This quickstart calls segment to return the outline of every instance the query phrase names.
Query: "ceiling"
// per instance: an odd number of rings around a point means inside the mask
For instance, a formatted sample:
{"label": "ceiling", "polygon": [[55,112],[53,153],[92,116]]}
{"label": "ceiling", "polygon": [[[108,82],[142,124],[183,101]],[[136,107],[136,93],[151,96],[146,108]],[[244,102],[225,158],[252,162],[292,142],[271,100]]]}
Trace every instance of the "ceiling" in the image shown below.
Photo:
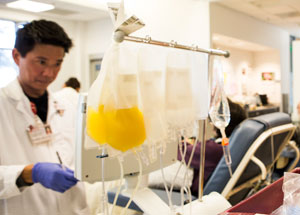
{"label": "ceiling", "polygon": [[[300,0],[206,0],[232,9],[272,24],[277,25],[298,36],[300,32]],[[39,13],[44,16],[66,19],[69,20],[85,21],[105,18],[109,17],[106,4],[107,0],[34,0],[41,2],[50,3],[54,5],[56,9],[41,13]],[[264,50],[268,47],[262,47],[256,44],[251,43],[220,35],[214,35],[213,42],[218,45],[226,44],[226,45],[231,47],[245,49],[250,51],[255,50]],[[6,8],[5,4],[15,0],[0,0],[0,9],[15,11],[15,9]]]}
{"label": "ceiling", "polygon": [[215,48],[219,49],[220,47],[218,46],[225,47],[231,47],[237,49],[245,50],[247,51],[254,52],[269,51],[274,49],[258,44],[254,43],[252,43],[247,41],[241,40],[234,38],[218,34],[213,34],[213,35],[212,39],[214,47]]}
{"label": "ceiling", "polygon": [[277,25],[286,29],[290,32],[297,32],[299,35],[300,29],[300,0],[216,0],[217,3],[227,7],[243,13],[255,18],[265,21],[265,22]]}
{"label": "ceiling", "polygon": [[[53,4],[55,7],[55,9],[44,12],[39,13],[40,15],[45,16],[65,19],[70,20],[85,21],[104,18],[110,17],[107,11],[106,0],[33,0],[40,2]],[[7,11],[18,11],[20,10],[7,8],[5,4],[16,0],[0,0],[0,8],[4,9]],[[25,13],[32,14],[31,12],[27,12],[23,11]]]}
{"label": "ceiling", "polygon": [[[206,0],[208,1],[215,2],[229,8],[239,11],[248,15],[272,24],[278,25],[285,28],[292,29],[300,29],[300,0]],[[90,20],[100,18],[108,17],[106,2],[109,0],[34,0],[36,1],[54,4],[56,9],[41,13],[43,15],[53,16],[60,17],[65,19],[78,20]],[[0,8],[5,8],[5,10],[13,10],[6,7],[5,4],[9,2],[16,1],[14,0],[0,0]]]}
{"label": "ceiling", "polygon": [[[300,0],[210,0],[218,4],[234,10],[263,21],[272,24],[279,26],[287,31],[292,35],[300,35]],[[250,51],[264,51],[271,49],[257,44],[251,43],[233,38],[227,37],[223,35],[215,35],[214,33],[212,40],[215,46],[220,45]]]}

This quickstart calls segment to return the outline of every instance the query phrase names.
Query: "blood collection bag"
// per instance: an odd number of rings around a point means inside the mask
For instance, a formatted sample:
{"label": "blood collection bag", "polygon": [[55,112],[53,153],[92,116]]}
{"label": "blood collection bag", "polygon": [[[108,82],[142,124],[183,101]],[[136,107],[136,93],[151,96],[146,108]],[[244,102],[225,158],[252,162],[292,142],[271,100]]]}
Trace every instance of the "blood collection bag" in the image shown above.
{"label": "blood collection bag", "polygon": [[207,54],[195,52],[191,52],[193,53],[189,53],[191,60],[191,86],[193,97],[193,102],[195,106],[196,119],[199,120],[203,120],[207,118],[208,117],[209,105],[210,97],[208,87],[208,58]]}
{"label": "blood collection bag", "polygon": [[187,52],[183,51],[172,50],[168,54],[167,59],[165,83],[166,99],[166,118],[168,125],[168,132],[169,140],[173,142],[182,136],[190,136],[193,130],[194,122],[196,118],[195,105],[193,99],[191,76],[191,60],[190,56]]}
{"label": "blood collection bag", "polygon": [[149,155],[150,161],[156,160],[157,156],[156,157],[157,149],[162,147],[166,148],[167,128],[165,113],[164,78],[165,67],[166,61],[166,50],[160,47],[147,46],[143,46],[139,49],[138,56],[138,78],[139,82],[140,94],[146,129],[147,139],[145,143],[148,147],[150,152]]}
{"label": "blood collection bag", "polygon": [[137,65],[136,57],[136,53],[128,47],[126,42],[120,44],[114,43],[104,57],[103,64],[100,74],[90,89],[88,98],[87,119],[87,134],[95,141],[100,144],[106,144],[119,151],[124,152],[142,144],[146,138],[146,135],[144,123],[144,117],[138,105]]}

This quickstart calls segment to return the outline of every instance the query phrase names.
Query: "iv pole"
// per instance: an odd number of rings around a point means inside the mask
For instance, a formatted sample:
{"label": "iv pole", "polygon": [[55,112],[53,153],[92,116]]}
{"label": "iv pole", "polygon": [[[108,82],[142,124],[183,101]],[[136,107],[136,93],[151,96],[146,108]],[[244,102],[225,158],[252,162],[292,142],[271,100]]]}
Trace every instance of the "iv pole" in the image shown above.
{"label": "iv pole", "polygon": [[[216,49],[208,49],[200,48],[197,46],[189,46],[178,44],[176,41],[166,42],[154,40],[153,41],[151,37],[147,36],[144,38],[126,35],[123,31],[119,30],[117,30],[114,34],[114,40],[119,43],[123,42],[124,40],[133,42],[149,44],[161,46],[174,48],[186,50],[199,52],[208,54],[208,79],[209,85],[208,87],[210,92],[211,86],[211,73],[212,73],[209,66],[210,64],[210,55],[224,56],[224,57],[228,58],[231,54],[227,51],[220,50]],[[202,123],[202,130],[203,131],[199,130],[199,137],[201,133],[202,135],[202,139],[200,149],[201,150],[199,178],[199,187],[198,191],[199,191],[198,195],[199,201],[202,201],[203,194],[204,176],[205,154],[205,142],[206,132],[207,120],[205,119],[206,120],[201,120],[199,121],[199,125],[201,125],[201,121]],[[201,126],[198,127],[201,129]]]}
{"label": "iv pole", "polygon": [[[202,121],[202,139],[200,147],[201,153],[200,158],[199,177],[198,194],[198,198],[200,202],[202,202],[204,183],[204,177],[205,159],[205,149],[206,136],[207,120],[205,119],[203,120],[199,121],[199,129],[201,129],[200,122]],[[209,88],[208,92],[211,92],[212,80],[212,72],[210,66],[210,61],[211,59],[209,54],[208,57],[208,90]],[[201,134],[201,130],[199,130],[199,134]],[[225,57],[227,57],[226,55]]]}

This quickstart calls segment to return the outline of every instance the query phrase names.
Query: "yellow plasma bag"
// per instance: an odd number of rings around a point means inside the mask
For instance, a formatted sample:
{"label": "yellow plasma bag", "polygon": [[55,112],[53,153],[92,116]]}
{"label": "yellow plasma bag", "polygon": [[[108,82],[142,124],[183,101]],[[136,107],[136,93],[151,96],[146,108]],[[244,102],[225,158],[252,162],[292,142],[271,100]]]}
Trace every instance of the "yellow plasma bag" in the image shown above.
{"label": "yellow plasma bag", "polygon": [[138,106],[138,91],[136,65],[136,58],[129,50],[125,48],[123,43],[121,44],[114,44],[105,56],[102,64],[103,66],[100,73],[90,90],[88,99],[87,116],[87,134],[96,142],[101,145],[106,144],[115,149],[123,152],[143,144],[146,138],[146,134],[143,114]]}

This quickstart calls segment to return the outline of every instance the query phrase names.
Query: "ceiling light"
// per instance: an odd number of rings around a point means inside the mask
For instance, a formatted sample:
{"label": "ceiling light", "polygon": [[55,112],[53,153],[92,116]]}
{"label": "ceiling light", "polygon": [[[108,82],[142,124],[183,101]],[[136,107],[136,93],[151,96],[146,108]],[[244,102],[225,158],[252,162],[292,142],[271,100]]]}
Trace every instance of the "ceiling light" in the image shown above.
{"label": "ceiling light", "polygon": [[36,2],[28,0],[18,0],[18,1],[7,3],[6,6],[12,8],[20,9],[32,12],[41,12],[50,10],[54,9],[54,7],[53,5],[39,2]]}

